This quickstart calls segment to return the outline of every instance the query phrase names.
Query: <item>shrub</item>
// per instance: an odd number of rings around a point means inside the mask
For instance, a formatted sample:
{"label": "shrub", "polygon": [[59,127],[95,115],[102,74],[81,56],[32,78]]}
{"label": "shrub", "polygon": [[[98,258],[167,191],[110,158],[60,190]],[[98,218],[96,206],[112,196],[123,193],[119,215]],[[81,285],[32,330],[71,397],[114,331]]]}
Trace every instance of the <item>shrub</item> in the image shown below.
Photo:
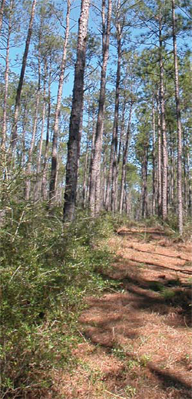
{"label": "shrub", "polygon": [[74,361],[70,351],[79,339],[77,324],[78,315],[82,309],[84,296],[88,293],[98,292],[109,287],[110,283],[96,273],[100,266],[107,267],[111,257],[106,248],[99,248],[95,243],[99,237],[104,237],[112,231],[112,222],[99,218],[95,221],[85,214],[79,214],[77,220],[68,226],[63,226],[61,215],[58,211],[56,216],[49,216],[43,206],[37,208],[32,204],[17,203],[10,206],[7,211],[1,227],[1,267],[2,299],[1,316],[2,325],[1,338],[1,367],[2,371],[1,392],[3,398],[23,397],[33,392],[33,397],[39,397],[39,390],[50,388],[52,383],[50,371],[53,367],[64,367]]}

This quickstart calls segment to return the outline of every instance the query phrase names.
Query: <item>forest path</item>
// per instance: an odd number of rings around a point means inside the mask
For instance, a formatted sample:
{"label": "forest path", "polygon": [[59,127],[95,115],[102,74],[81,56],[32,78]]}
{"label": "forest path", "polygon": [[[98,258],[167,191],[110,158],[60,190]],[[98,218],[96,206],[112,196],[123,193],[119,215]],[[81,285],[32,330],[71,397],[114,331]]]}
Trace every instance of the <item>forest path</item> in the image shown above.
{"label": "forest path", "polygon": [[77,369],[65,376],[57,376],[61,394],[67,399],[113,399],[117,398],[124,399],[130,398],[141,399],[187,399],[192,398],[191,374],[192,368],[191,310],[190,303],[191,298],[192,266],[192,244],[175,243],[161,228],[149,228],[141,226],[137,228],[122,228],[118,230],[116,236],[108,241],[109,246],[116,254],[116,261],[105,277],[119,281],[119,287],[118,291],[107,293],[101,297],[87,297],[87,308],[80,317],[80,329],[85,341],[80,344],[74,353],[78,361]]}

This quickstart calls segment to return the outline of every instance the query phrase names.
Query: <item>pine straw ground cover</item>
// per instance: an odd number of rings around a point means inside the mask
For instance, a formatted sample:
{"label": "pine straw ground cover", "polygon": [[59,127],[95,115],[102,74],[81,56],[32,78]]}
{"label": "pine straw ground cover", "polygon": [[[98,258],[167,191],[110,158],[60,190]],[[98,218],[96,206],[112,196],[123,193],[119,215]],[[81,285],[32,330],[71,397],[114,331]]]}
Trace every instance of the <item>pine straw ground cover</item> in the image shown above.
{"label": "pine straw ground cover", "polygon": [[87,309],[83,311],[79,321],[79,326],[84,342],[79,344],[73,353],[77,360],[77,367],[71,372],[67,373],[59,372],[55,373],[55,386],[58,398],[73,399],[113,399],[117,398],[122,399],[130,398],[141,399],[187,399],[192,398],[192,392],[191,377],[192,373],[191,308],[192,250],[191,243],[176,242],[167,236],[161,228],[125,228],[119,229],[116,236],[109,240],[109,247],[116,252],[117,258],[112,268],[108,271],[106,278],[116,279],[119,283],[119,291],[107,292],[100,297],[87,297]]}

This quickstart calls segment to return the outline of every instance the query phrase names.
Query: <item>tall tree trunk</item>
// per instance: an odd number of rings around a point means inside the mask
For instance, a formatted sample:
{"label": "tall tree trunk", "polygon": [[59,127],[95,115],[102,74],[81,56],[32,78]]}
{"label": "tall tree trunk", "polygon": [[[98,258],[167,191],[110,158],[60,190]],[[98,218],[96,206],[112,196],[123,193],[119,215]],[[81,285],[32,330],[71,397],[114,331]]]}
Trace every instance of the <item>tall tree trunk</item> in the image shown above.
{"label": "tall tree trunk", "polygon": [[[94,111],[92,115],[92,111],[94,108],[91,102],[91,97],[89,97],[88,102],[88,109],[87,114],[88,112],[87,132],[86,143],[85,156],[85,160],[83,166],[83,171],[84,169],[83,176],[82,197],[82,201],[83,209],[85,209],[88,205],[89,192],[89,188],[90,180],[89,182],[90,172],[90,164],[92,156],[92,152],[94,145],[95,133],[94,135],[95,129],[94,127],[95,125]],[[90,150],[90,141],[91,129],[92,131],[92,147]]]}
{"label": "tall tree trunk", "polygon": [[102,208],[105,209],[106,196],[106,192],[107,178],[106,180],[107,174],[107,158],[106,153],[104,153],[103,162],[103,176],[102,185],[103,189],[102,194]]}
{"label": "tall tree trunk", "polygon": [[81,12],[79,20],[78,34],[77,51],[77,59],[75,67],[74,85],[73,92],[72,107],[70,121],[69,132],[68,151],[66,171],[66,180],[64,200],[64,212],[63,210],[64,221],[69,220],[69,221],[73,220],[75,215],[75,211],[77,188],[78,162],[80,151],[80,132],[82,123],[83,105],[84,77],[86,54],[86,43],[87,35],[90,0],[81,0]]}
{"label": "tall tree trunk", "polygon": [[32,136],[29,151],[27,163],[26,168],[26,175],[25,194],[25,200],[27,200],[28,201],[30,197],[31,181],[32,158],[34,149],[36,132],[37,130],[37,126],[39,107],[40,98],[41,84],[41,74],[40,55],[40,47],[39,45],[38,65],[38,88],[36,98],[35,111],[33,127],[32,132]]}
{"label": "tall tree trunk", "polygon": [[158,192],[157,196],[158,206],[158,216],[161,217],[162,215],[162,144],[161,125],[160,112],[159,99],[157,95],[157,115],[158,133]]}
{"label": "tall tree trunk", "polygon": [[183,231],[183,218],[182,195],[182,138],[181,115],[180,105],[179,86],[178,64],[177,51],[176,29],[175,12],[175,0],[172,0],[172,24],[173,44],[174,62],[175,94],[176,106],[177,128],[177,196],[178,218],[178,226],[180,235],[182,235]]}
{"label": "tall tree trunk", "polygon": [[111,22],[112,4],[112,0],[108,0],[108,8],[106,22],[105,19],[106,1],[102,0],[102,60],[101,75],[100,86],[99,105],[97,122],[96,129],[95,146],[92,163],[91,169],[90,190],[90,205],[91,213],[94,217],[98,215],[100,210],[101,196],[101,188],[100,190],[101,182],[101,178],[100,174],[103,137],[104,116],[105,112],[105,102],[106,80],[106,73],[109,54],[109,46],[110,30]]}
{"label": "tall tree trunk", "polygon": [[[112,151],[112,181],[111,204],[111,210],[114,212],[118,211],[117,210],[117,182],[118,178],[117,161],[118,136],[119,114],[119,107],[120,85],[121,63],[122,54],[121,45],[122,28],[121,25],[119,21],[118,20],[116,24],[117,46],[117,61],[116,84],[115,102],[114,123],[113,128]],[[119,12],[120,4],[120,0],[118,0],[117,11],[118,14]],[[117,20],[119,16],[117,14]]]}
{"label": "tall tree trunk", "polygon": [[25,144],[26,136],[26,131],[27,115],[27,106],[25,102],[24,107],[24,108],[22,120],[22,151],[21,162],[21,166],[23,171],[25,170],[26,156],[26,142]]}
{"label": "tall tree trunk", "polygon": [[152,204],[152,214],[155,215],[156,213],[156,208],[157,190],[157,179],[156,160],[156,132],[155,113],[155,108],[154,101],[154,97],[153,95],[152,110],[152,122],[153,140],[152,158],[153,168],[153,176],[152,174],[153,180],[153,185]]}
{"label": "tall tree trunk", "polygon": [[88,175],[88,167],[89,151],[89,141],[87,137],[86,153],[85,156],[84,170],[83,179],[83,188],[82,192],[83,206],[84,210],[86,208],[87,200],[87,191],[88,183],[87,185]]}
{"label": "tall tree trunk", "polygon": [[120,214],[122,214],[123,208],[124,189],[125,185],[126,175],[126,168],[128,149],[130,138],[131,128],[132,110],[133,104],[131,101],[129,113],[129,118],[128,123],[126,136],[124,149],[123,152],[122,170],[121,179],[120,198],[120,204],[119,211],[120,209]]}
{"label": "tall tree trunk", "polygon": [[159,56],[160,78],[160,103],[161,119],[161,123],[162,145],[162,216],[163,220],[166,220],[168,215],[167,204],[168,202],[167,197],[168,181],[167,183],[168,175],[168,164],[167,143],[166,129],[165,118],[165,110],[164,89],[164,76],[163,55],[162,53],[163,49],[162,28],[162,20],[160,16],[159,23]]}
{"label": "tall tree trunk", "polygon": [[188,147],[187,136],[187,132],[183,131],[183,171],[184,175],[183,180],[183,211],[185,211],[186,218],[188,215],[188,208],[189,190],[189,180],[190,166],[188,163],[189,156],[188,155]]}
{"label": "tall tree trunk", "polygon": [[12,128],[11,139],[11,148],[13,152],[15,151],[17,140],[17,128],[20,106],[22,89],[23,85],[26,66],[29,49],[32,33],[33,22],[35,14],[35,8],[37,0],[33,0],[30,19],[28,31],[26,40],[25,44],[25,48],[23,56],[22,64],[19,81],[16,95],[15,104],[14,119]]}
{"label": "tall tree trunk", "polygon": [[129,190],[126,194],[126,213],[129,219],[131,218],[131,211],[132,205],[131,198],[132,194],[130,188]]}
{"label": "tall tree trunk", "polygon": [[185,135],[185,151],[183,159],[185,163],[184,162],[184,167],[186,178],[185,189],[184,193],[185,201],[186,215],[187,217],[190,216],[190,211],[189,213],[190,207],[189,208],[190,200],[190,160],[189,147],[189,143],[187,142],[187,138]]}
{"label": "tall tree trunk", "polygon": [[[184,154],[183,161],[183,211],[185,215],[186,216],[187,216],[188,206],[188,191],[187,174],[187,158],[185,153],[183,150],[183,156]],[[183,144],[184,146],[184,143]]]}
{"label": "tall tree trunk", "polygon": [[148,161],[148,144],[147,142],[144,146],[144,155],[142,163],[142,218],[146,218],[148,216],[147,197],[147,179]]}
{"label": "tall tree trunk", "polygon": [[38,200],[40,196],[41,192],[41,175],[40,177],[41,169],[41,163],[43,144],[43,138],[45,125],[46,111],[46,79],[47,81],[46,73],[46,69],[45,67],[45,72],[43,88],[43,102],[42,117],[41,132],[39,144],[39,149],[37,161],[37,179],[35,187],[35,192],[34,194],[35,200]]}
{"label": "tall tree trunk", "polygon": [[0,35],[1,33],[3,19],[3,14],[6,0],[1,0],[0,13]]}
{"label": "tall tree trunk", "polygon": [[[42,187],[41,185],[42,192],[42,196],[44,201],[48,200],[47,199],[47,175],[48,161],[49,141],[50,120],[51,112],[51,67],[50,65],[48,84],[48,102],[47,121],[46,136],[45,149],[43,166],[42,177]],[[45,83],[46,85],[47,67],[47,63],[45,59]]]}
{"label": "tall tree trunk", "polygon": [[55,200],[56,189],[57,173],[58,166],[57,163],[57,152],[58,140],[59,122],[59,118],[61,106],[62,93],[64,78],[65,69],[66,65],[67,49],[69,34],[70,20],[70,16],[71,0],[67,0],[66,26],[65,35],[63,46],[62,62],[61,62],[59,82],[58,86],[57,99],[56,107],[54,124],[53,131],[52,152],[51,171],[50,181],[49,196],[49,206],[52,207]]}
{"label": "tall tree trunk", "polygon": [[125,94],[125,89],[124,92],[124,98],[122,110],[121,121],[120,136],[119,140],[118,153],[117,163],[119,167],[119,165],[121,160],[122,152],[122,144],[125,137],[125,113],[127,102],[127,100]]}
{"label": "tall tree trunk", "polygon": [[[117,163],[116,185],[115,201],[116,205],[116,210],[120,209],[120,204],[121,188],[121,184],[120,187],[120,196],[117,194],[119,194],[118,191],[119,191],[118,184],[119,168],[120,166],[121,158],[123,155],[123,149],[124,151],[123,143],[125,139],[125,112],[127,100],[125,94],[125,89],[124,92],[124,98],[122,110],[121,120],[121,124],[120,133],[118,150]],[[119,204],[118,202],[119,199]]]}
{"label": "tall tree trunk", "polygon": [[174,206],[174,176],[175,170],[174,163],[174,148],[173,139],[170,134],[170,173],[169,190],[169,201],[171,208],[172,210]]}
{"label": "tall tree trunk", "polygon": [[9,60],[10,44],[10,40],[12,25],[12,17],[13,5],[14,1],[12,0],[10,2],[10,10],[9,21],[7,38],[6,55],[5,77],[5,83],[4,96],[3,111],[3,115],[2,134],[2,143],[1,141],[2,155],[3,167],[5,167],[6,161],[6,145],[7,125],[7,103],[8,95],[9,75]]}
{"label": "tall tree trunk", "polygon": [[90,201],[91,185],[91,176],[92,166],[95,150],[95,146],[96,128],[96,112],[95,105],[93,105],[92,109],[93,109],[92,126],[91,143],[91,152],[89,168],[89,176],[88,191],[89,189],[88,196],[88,201],[90,205]]}

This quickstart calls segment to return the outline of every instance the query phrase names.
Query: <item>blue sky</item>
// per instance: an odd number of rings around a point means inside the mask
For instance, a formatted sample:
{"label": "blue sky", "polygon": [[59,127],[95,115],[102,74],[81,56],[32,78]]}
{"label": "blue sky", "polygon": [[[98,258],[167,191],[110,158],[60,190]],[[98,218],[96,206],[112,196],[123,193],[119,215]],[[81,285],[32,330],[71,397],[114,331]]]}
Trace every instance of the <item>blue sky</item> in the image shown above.
{"label": "blue sky", "polygon": [[[12,39],[12,45],[10,53],[10,67],[12,71],[18,74],[20,73],[21,63],[22,58],[24,50],[25,38],[23,38],[23,42],[21,42],[15,46],[13,44],[14,34],[13,32]],[[80,13],[80,0],[72,0],[72,5],[70,19],[71,32],[77,32],[78,26],[78,20]],[[67,82],[64,83],[63,92],[63,97],[67,97],[72,94],[73,82],[74,75],[73,77],[74,65],[69,69],[67,69],[66,74],[68,75]],[[90,10],[89,27],[93,33],[100,36],[99,28],[100,26],[100,21],[98,17],[96,17],[93,6]],[[138,37],[141,32],[145,33],[146,29],[135,28],[132,32],[132,37],[133,43],[137,44],[137,51],[141,51],[147,44],[138,46]],[[185,46],[186,42],[192,43],[192,37],[190,31],[185,38],[179,38],[178,43],[179,47],[179,51],[185,50]],[[57,82],[52,84],[52,96],[56,99],[57,91]],[[114,57],[116,50],[111,43],[110,50],[110,58]],[[116,67],[115,62],[112,62],[108,67],[115,71]],[[26,26],[24,27],[26,32],[28,28],[29,20],[26,19],[25,22]],[[172,41],[170,40],[167,44],[171,52],[172,48]],[[55,2],[58,6],[64,2],[60,0],[55,0]],[[59,32],[64,36],[64,30],[60,25]],[[26,75],[29,75],[30,68],[27,68]],[[4,60],[2,63],[2,69],[4,69]],[[62,19],[65,20],[65,14]],[[5,57],[5,50],[3,54]],[[30,49],[32,51],[32,45]],[[17,59],[17,62],[14,61]]]}

